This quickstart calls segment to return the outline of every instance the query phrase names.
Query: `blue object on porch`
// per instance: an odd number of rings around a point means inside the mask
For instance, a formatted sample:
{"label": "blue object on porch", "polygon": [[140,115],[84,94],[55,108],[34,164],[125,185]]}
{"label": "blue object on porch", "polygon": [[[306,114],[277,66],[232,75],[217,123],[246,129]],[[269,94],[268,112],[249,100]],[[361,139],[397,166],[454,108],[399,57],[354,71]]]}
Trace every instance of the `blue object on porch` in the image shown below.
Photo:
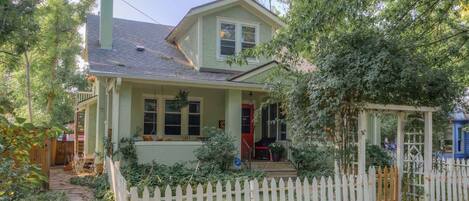
{"label": "blue object on porch", "polygon": [[462,112],[455,112],[453,115],[453,157],[456,158],[469,158],[469,131],[465,131],[464,128],[468,126],[469,126],[469,114]]}

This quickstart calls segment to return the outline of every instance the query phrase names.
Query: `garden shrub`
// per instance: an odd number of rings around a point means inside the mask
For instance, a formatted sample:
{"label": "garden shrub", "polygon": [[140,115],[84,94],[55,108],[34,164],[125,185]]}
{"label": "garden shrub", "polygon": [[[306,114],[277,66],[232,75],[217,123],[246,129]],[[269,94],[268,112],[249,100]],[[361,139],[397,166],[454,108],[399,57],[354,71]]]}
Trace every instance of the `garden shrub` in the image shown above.
{"label": "garden shrub", "polygon": [[378,167],[384,167],[391,166],[392,164],[392,158],[384,149],[379,146],[375,145],[367,145],[366,150],[366,159],[367,167],[373,166]]}
{"label": "garden shrub", "polygon": [[291,148],[292,152],[293,161],[297,169],[300,176],[305,177],[330,176],[332,176],[334,172],[334,156],[333,152],[330,147],[320,145],[312,144],[304,145]]}
{"label": "garden shrub", "polygon": [[78,176],[70,178],[70,183],[76,185],[86,186],[94,190],[94,195],[97,201],[112,201],[114,200],[114,196],[111,190],[110,189],[110,185],[107,180],[108,176],[105,174],[101,175],[93,176],[90,175],[86,176]]}
{"label": "garden shrub", "polygon": [[22,199],[19,200],[21,201],[67,201],[69,200],[64,191],[49,191],[48,192],[34,193],[32,193],[28,196]]}
{"label": "garden shrub", "polygon": [[223,171],[227,170],[232,166],[234,158],[237,154],[237,149],[234,143],[233,137],[225,133],[223,130],[215,128],[205,128],[205,131],[208,135],[208,140],[199,148],[195,150],[195,155],[197,159],[202,163],[203,169],[208,170],[216,171],[220,170]]}

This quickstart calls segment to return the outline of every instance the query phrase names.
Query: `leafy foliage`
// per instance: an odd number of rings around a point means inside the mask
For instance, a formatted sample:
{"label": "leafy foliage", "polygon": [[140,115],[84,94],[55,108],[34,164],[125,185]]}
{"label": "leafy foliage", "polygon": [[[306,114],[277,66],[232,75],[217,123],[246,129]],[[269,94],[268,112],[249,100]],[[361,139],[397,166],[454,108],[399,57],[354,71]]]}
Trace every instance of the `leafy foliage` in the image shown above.
{"label": "leafy foliage", "polygon": [[46,191],[48,192],[43,192],[36,194],[32,194],[20,200],[21,201],[67,201],[69,200],[65,193],[66,192],[60,191],[56,192],[50,191]]}
{"label": "leafy foliage", "polygon": [[[271,99],[282,103],[282,108],[287,114],[287,121],[290,127],[289,131],[293,134],[293,143],[298,146],[309,141],[333,141],[344,154],[352,135],[356,134],[356,118],[364,103],[395,104],[418,106],[440,106],[446,114],[459,102],[466,75],[461,72],[467,72],[467,66],[469,30],[467,16],[462,15],[467,12],[467,1],[371,0],[340,0],[336,1],[324,0],[292,0],[290,10],[285,19],[287,26],[279,30],[272,41],[259,45],[255,48],[244,51],[236,57],[230,59],[229,63],[245,63],[247,57],[258,56],[272,56],[280,62],[280,66],[287,67],[291,71],[281,74],[275,74],[275,79],[270,79]],[[315,69],[308,71],[301,70],[306,66]]]}
{"label": "leafy foliage", "polygon": [[[37,127],[30,123],[26,123],[24,119],[15,116],[13,112],[15,112],[6,110],[10,107],[6,107],[2,104],[0,107],[0,200],[13,200],[18,199],[38,190],[43,182],[47,179],[42,173],[40,168],[37,164],[32,164],[30,160],[30,151],[33,146],[42,147],[44,144],[45,140],[58,134],[57,129],[53,128],[47,128]],[[1,101],[2,102],[6,103],[5,106],[10,105],[6,100]]]}
{"label": "leafy foliage", "polygon": [[392,165],[392,158],[384,149],[379,146],[375,145],[367,145],[366,150],[366,157],[367,165],[366,167],[374,166],[377,167],[387,167],[391,165]]}
{"label": "leafy foliage", "polygon": [[85,176],[78,176],[70,178],[70,183],[76,185],[86,186],[94,190],[94,195],[96,199],[96,201],[112,201],[114,200],[114,196],[110,188],[110,184],[108,182],[108,176],[105,174],[101,175],[99,175],[93,176],[89,175]]}
{"label": "leafy foliage", "polygon": [[295,165],[298,170],[299,175],[303,177],[331,176],[333,175],[334,167],[334,156],[335,155],[331,154],[332,150],[326,146],[310,143],[312,144],[299,146],[291,148],[292,150],[293,161]]}
{"label": "leafy foliage", "polygon": [[209,138],[201,147],[195,150],[195,154],[196,158],[200,161],[204,169],[215,171],[226,171],[231,167],[235,157],[237,153],[237,149],[234,144],[234,140],[232,136],[228,134],[226,134],[223,130],[215,128],[206,128],[206,132]]}
{"label": "leafy foliage", "polygon": [[282,155],[285,151],[285,149],[282,144],[278,143],[279,142],[276,142],[269,144],[270,151],[273,153],[278,153],[276,154]]}

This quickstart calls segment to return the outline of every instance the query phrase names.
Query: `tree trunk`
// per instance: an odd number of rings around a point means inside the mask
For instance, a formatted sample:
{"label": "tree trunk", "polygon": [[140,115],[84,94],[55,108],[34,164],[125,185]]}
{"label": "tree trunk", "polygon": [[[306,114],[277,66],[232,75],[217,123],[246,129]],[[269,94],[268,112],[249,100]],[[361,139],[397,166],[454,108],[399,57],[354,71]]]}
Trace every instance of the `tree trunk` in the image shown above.
{"label": "tree trunk", "polygon": [[30,123],[34,122],[33,121],[32,101],[31,92],[31,88],[30,71],[30,63],[29,58],[26,51],[24,53],[26,76],[26,89],[28,106],[29,118]]}

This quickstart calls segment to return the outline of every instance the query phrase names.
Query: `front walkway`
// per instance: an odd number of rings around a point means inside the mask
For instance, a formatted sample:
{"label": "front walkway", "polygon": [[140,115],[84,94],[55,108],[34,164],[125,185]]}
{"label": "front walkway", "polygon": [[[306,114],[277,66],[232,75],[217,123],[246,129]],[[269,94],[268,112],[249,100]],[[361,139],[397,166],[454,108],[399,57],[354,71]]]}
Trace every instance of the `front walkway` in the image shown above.
{"label": "front walkway", "polygon": [[93,200],[94,196],[92,190],[84,186],[74,185],[70,184],[70,179],[76,175],[71,171],[64,171],[62,166],[50,167],[50,173],[49,186],[51,191],[64,191],[67,195],[70,201],[86,201]]}

